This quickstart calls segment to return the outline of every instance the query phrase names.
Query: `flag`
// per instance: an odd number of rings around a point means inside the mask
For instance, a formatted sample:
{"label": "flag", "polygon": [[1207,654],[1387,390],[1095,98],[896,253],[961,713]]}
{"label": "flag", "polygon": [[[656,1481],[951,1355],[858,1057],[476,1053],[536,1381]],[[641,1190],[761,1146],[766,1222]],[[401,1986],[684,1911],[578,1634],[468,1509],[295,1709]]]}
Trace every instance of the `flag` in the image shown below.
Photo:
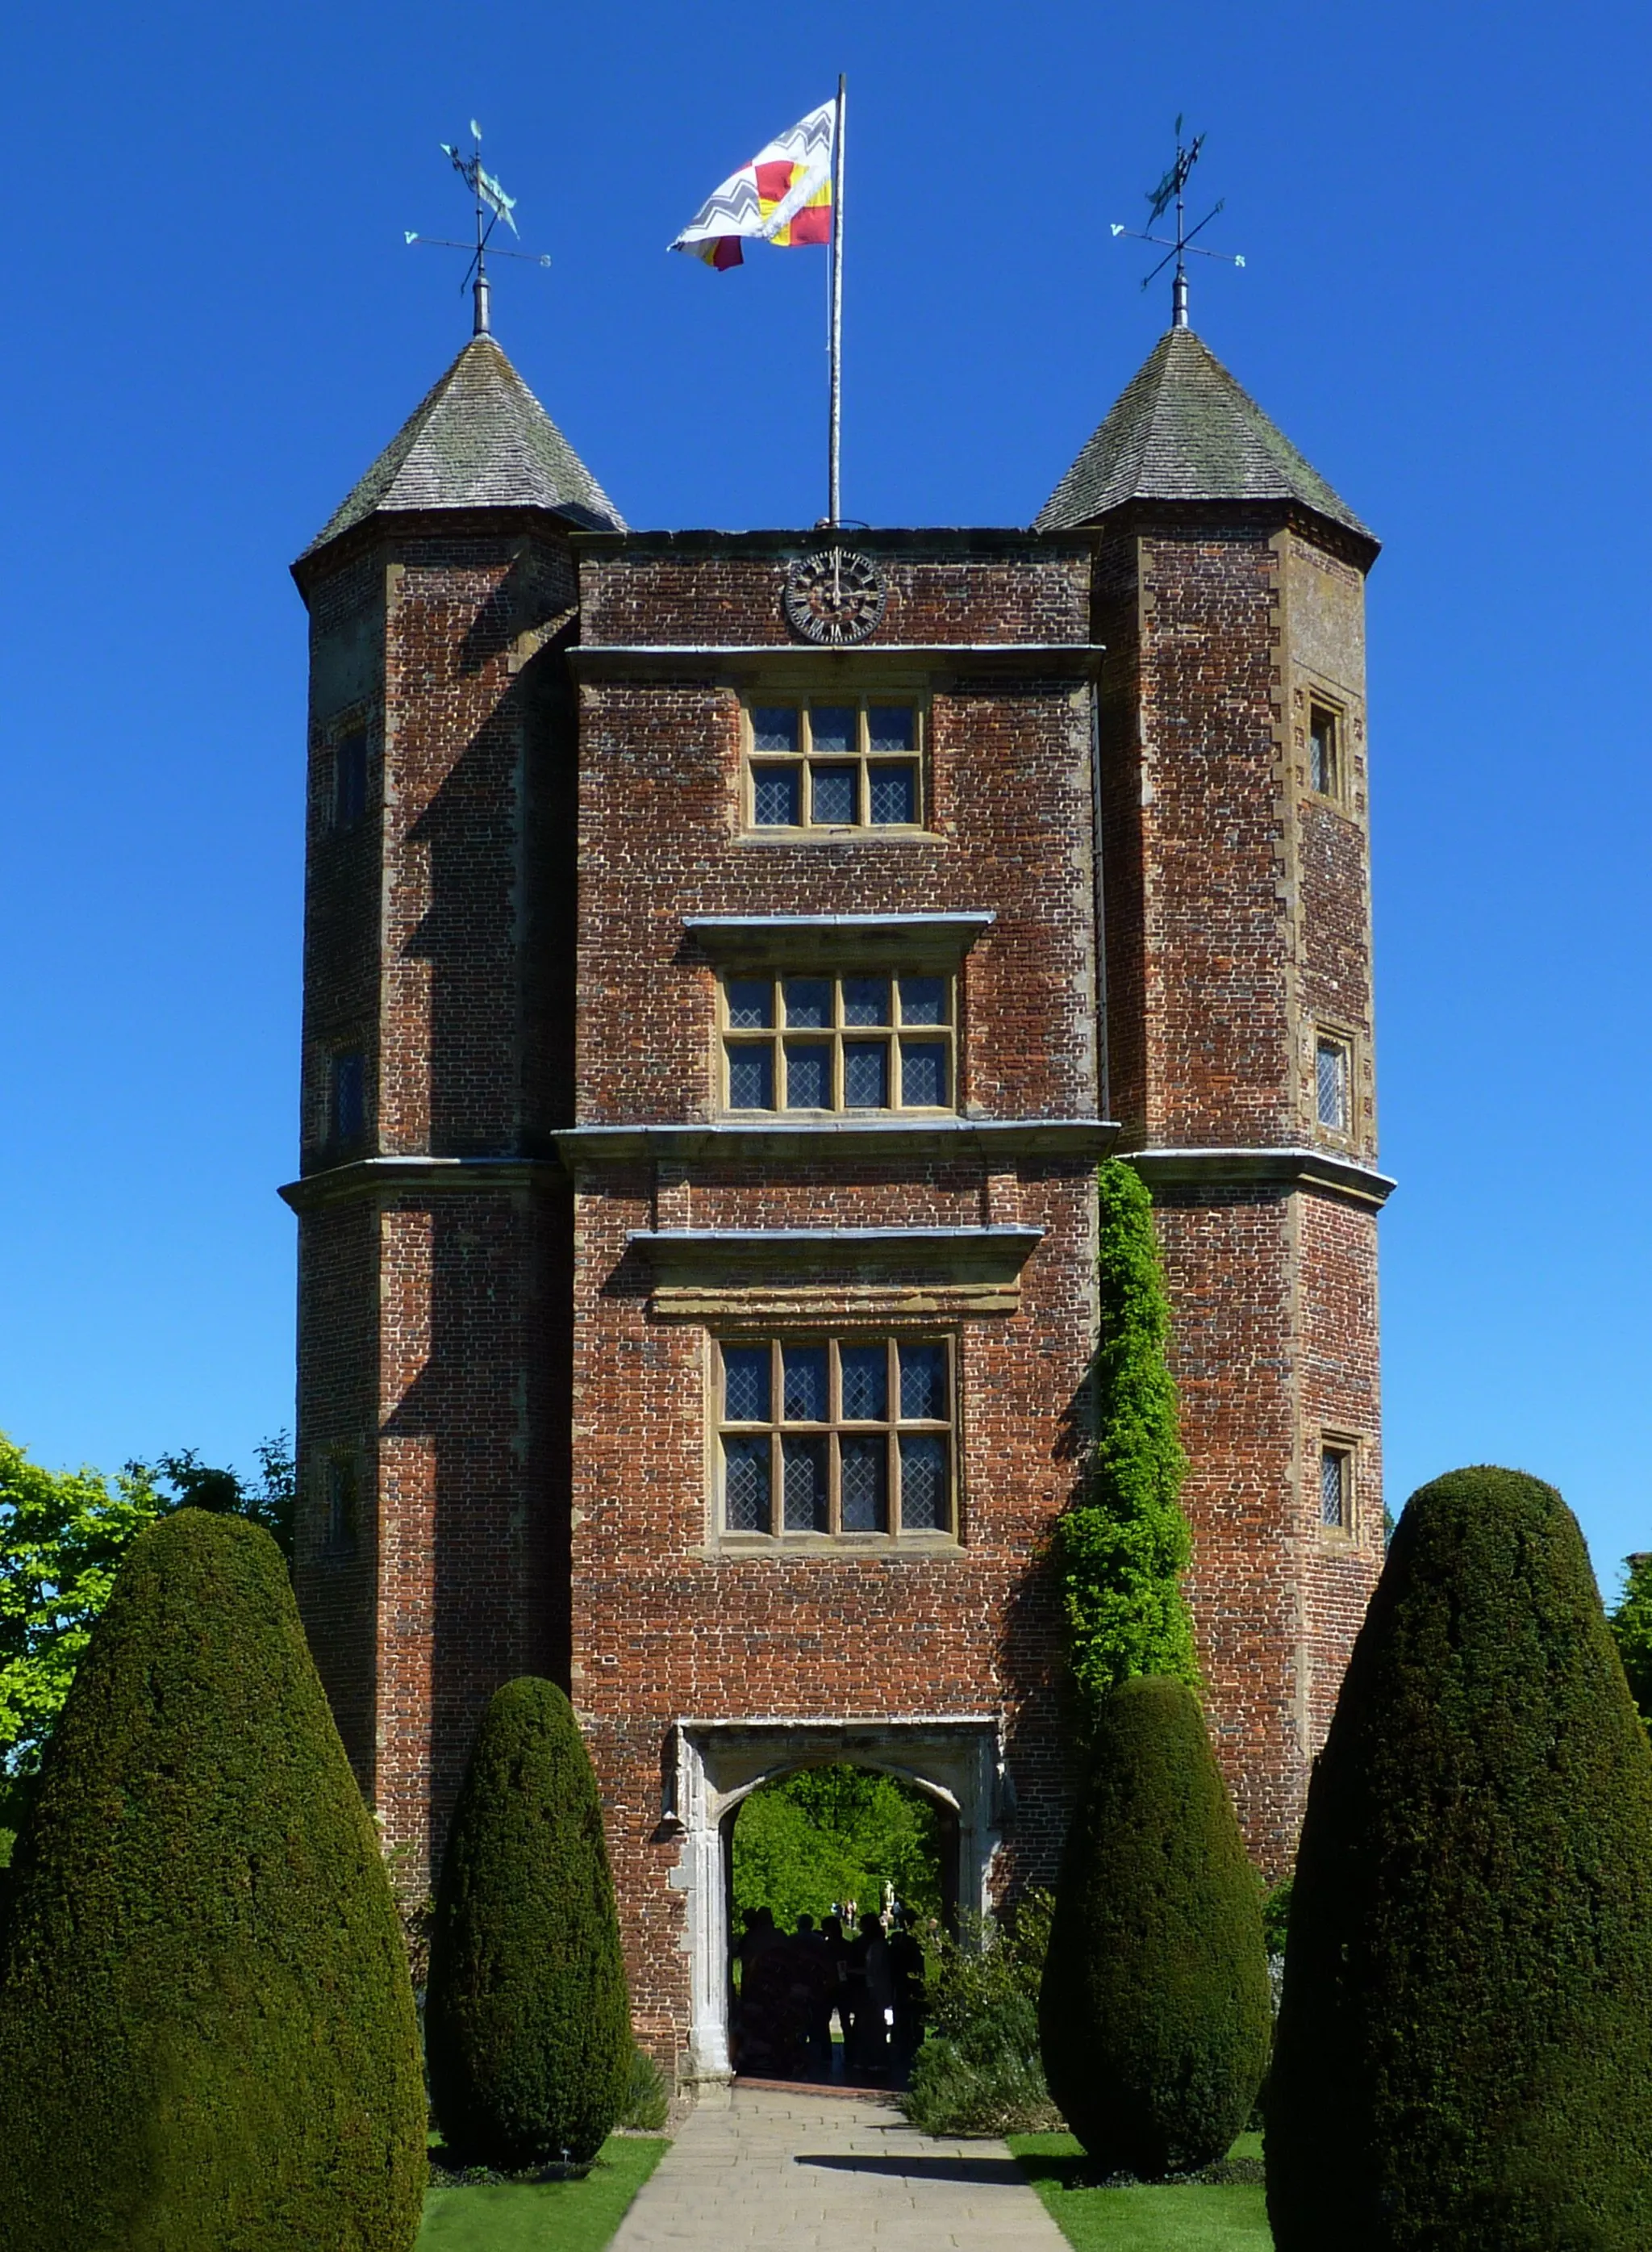
{"label": "flag", "polygon": [[760,150],[755,158],[719,186],[669,247],[693,253],[718,271],[743,263],[742,239],[764,240],[780,247],[828,243],[831,236],[833,148],[836,103],[829,101]]}

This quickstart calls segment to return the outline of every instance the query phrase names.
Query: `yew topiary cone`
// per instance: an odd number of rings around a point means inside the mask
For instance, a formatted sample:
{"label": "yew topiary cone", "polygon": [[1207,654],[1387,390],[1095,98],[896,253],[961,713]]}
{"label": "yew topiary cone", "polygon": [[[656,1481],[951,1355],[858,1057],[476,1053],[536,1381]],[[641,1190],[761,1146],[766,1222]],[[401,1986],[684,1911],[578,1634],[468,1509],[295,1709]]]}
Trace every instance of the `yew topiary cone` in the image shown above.
{"label": "yew topiary cone", "polygon": [[1281,2010],[1267,2104],[1267,2207],[1279,2252],[1643,2252],[1652,2242],[1652,1751],[1628,1690],[1575,1520],[1553,1489],[1518,1472],[1486,1467],[1454,1471],[1413,1495],[1398,1528],[1313,1778],[1295,1881]]}
{"label": "yew topiary cone", "polygon": [[133,1544],[75,1674],[17,1852],[0,1966],[0,2242],[45,2252],[406,2252],[418,2235],[427,2174],[426,2113],[406,1955],[373,1826],[353,1780],[299,1624],[284,1559],[269,1534],[240,1519],[186,1509],[147,1528]]}
{"label": "yew topiary cone", "polygon": [[510,2172],[586,2164],[594,2158],[623,2104],[633,2051],[628,2001],[596,1781],[569,1700],[552,1683],[525,1677],[499,1689],[486,1709],[455,1817],[437,1899],[426,2013],[427,2051],[434,2106],[448,2153],[459,2162]]}
{"label": "yew topiary cone", "polygon": [[1086,1783],[1064,1852],[1040,1999],[1040,2037],[1050,2092],[1098,2168],[1155,2179],[1219,2160],[1247,2123],[1267,2058],[1271,2012],[1259,1891],[1194,1694],[1180,1681],[1147,1676],[1124,1682],[1101,1702]]}

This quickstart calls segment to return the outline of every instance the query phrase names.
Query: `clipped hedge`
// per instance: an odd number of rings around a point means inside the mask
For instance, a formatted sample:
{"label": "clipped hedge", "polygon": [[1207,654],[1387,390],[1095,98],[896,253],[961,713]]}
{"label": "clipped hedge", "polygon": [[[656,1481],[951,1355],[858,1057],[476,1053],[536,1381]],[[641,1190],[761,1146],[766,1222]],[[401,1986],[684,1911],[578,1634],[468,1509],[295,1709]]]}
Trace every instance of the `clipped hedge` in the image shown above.
{"label": "clipped hedge", "polygon": [[302,1632],[283,1558],[268,1534],[235,1518],[184,1510],[140,1533],[128,1553],[61,1713],[17,1852],[0,1971],[0,2234],[32,2252],[275,2252],[321,2245],[347,2252],[405,2252],[418,2235],[426,2175],[426,2120],[413,2005],[388,1879]]}
{"label": "clipped hedge", "polygon": [[552,1683],[525,1677],[500,1688],[486,1708],[455,1817],[437,1897],[426,2012],[427,2054],[434,2110],[452,2161],[512,2172],[590,2163],[618,2118],[627,2097],[635,2045],[596,1783],[573,1708]]}
{"label": "clipped hedge", "polygon": [[1282,2004],[1266,2111],[1269,2213],[1279,2252],[1643,2252],[1652,2242],[1652,1752],[1627,1687],[1575,1520],[1551,1487],[1504,1469],[1454,1471],[1413,1495],[1396,1533],[1311,1784],[1292,1902]]}
{"label": "clipped hedge", "polygon": [[1221,2160],[1249,2117],[1267,2058],[1272,2014],[1257,1884],[1193,1694],[1181,1681],[1141,1676],[1117,1687],[1100,1706],[1086,1781],[1064,1852],[1039,2005],[1044,2062],[1051,2093],[1096,2166],[1154,2179]]}

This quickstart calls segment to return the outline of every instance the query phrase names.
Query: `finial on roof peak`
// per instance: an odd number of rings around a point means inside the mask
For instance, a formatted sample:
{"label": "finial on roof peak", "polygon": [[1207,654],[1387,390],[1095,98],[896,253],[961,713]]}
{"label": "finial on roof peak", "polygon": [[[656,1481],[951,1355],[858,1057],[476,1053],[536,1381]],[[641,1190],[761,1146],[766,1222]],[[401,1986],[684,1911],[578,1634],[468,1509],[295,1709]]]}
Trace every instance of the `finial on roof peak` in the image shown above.
{"label": "finial on roof peak", "polygon": [[1175,125],[1177,145],[1176,160],[1148,197],[1150,228],[1174,203],[1176,231],[1174,240],[1113,224],[1112,235],[1146,241],[1168,252],[1144,280],[1142,286],[1144,291],[1174,258],[1172,326],[1182,330],[1188,327],[1188,287],[1185,258],[1189,251],[1241,268],[1246,263],[1242,254],[1221,254],[1193,244],[1192,239],[1225,208],[1225,198],[1218,200],[1205,218],[1190,229],[1185,226],[1184,196],[1187,181],[1202,149],[1206,136],[1196,136],[1185,147],[1183,142],[1183,117],[1178,114]]}
{"label": "finial on roof peak", "polygon": [[467,158],[452,144],[439,144],[472,191],[475,206],[475,234],[474,245],[422,235],[414,231],[406,231],[406,243],[471,250],[471,258],[460,288],[470,282],[474,298],[473,337],[490,335],[490,291],[486,262],[491,247],[493,256],[517,258],[547,268],[552,261],[547,254],[518,253],[491,246],[496,226],[502,219],[514,234],[517,232],[513,214],[517,199],[506,193],[501,182],[484,170],[481,158],[481,129],[474,118],[469,124],[474,143],[472,154]]}

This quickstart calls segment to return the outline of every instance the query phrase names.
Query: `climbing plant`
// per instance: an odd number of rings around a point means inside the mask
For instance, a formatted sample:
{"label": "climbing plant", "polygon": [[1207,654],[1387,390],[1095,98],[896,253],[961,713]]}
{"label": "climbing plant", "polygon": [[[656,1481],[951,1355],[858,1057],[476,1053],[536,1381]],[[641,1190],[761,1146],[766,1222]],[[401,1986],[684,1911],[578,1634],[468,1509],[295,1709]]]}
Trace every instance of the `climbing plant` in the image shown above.
{"label": "climbing plant", "polygon": [[1190,1537],[1178,1499],[1187,1465],[1179,1436],[1176,1391],[1165,1357],[1170,1319],[1147,1189],[1128,1162],[1109,1159],[1100,1170],[1099,1339],[1093,1363],[1096,1432],[1086,1491],[1054,1526],[1050,1550],[1066,1625],[1071,1672],[1086,1715],[1093,1722],[1107,1692],[1127,1679],[1153,1674],[1200,1687],[1190,1612],[1180,1584],[1190,1558]]}

